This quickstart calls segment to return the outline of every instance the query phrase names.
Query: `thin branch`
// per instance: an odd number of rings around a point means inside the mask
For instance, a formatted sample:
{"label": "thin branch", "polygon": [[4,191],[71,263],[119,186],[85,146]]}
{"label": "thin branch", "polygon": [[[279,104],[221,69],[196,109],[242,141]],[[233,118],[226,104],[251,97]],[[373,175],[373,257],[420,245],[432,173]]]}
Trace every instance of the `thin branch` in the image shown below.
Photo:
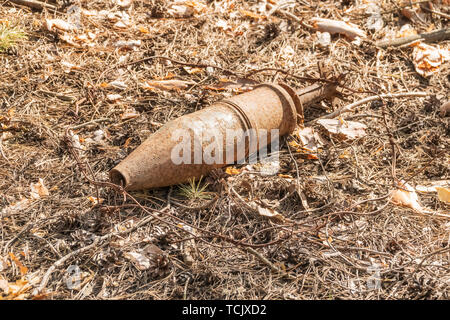
{"label": "thin branch", "polygon": [[344,113],[352,111],[356,107],[372,101],[380,100],[388,98],[414,97],[426,97],[430,94],[426,92],[403,92],[405,93],[384,94],[373,96],[368,97],[345,106],[329,114],[323,116],[312,121],[315,122],[320,119],[332,119],[337,117]]}
{"label": "thin branch", "polygon": [[450,28],[445,28],[447,29],[442,29],[434,31],[428,33],[424,33],[416,35],[388,40],[379,41],[375,43],[376,46],[381,48],[394,47],[400,46],[417,40],[421,39],[425,42],[437,42],[450,39]]}
{"label": "thin branch", "polygon": [[83,127],[87,126],[91,124],[95,124],[103,122],[110,122],[113,120],[106,118],[99,118],[101,119],[96,119],[77,125],[73,126],[72,129],[74,130],[79,129]]}
{"label": "thin branch", "polygon": [[407,1],[402,5],[397,5],[394,1],[394,4],[396,8],[394,9],[392,9],[381,12],[382,15],[387,14],[389,14],[398,11],[403,8],[412,6],[417,4],[421,4],[430,2],[430,0],[422,0],[418,1]]}
{"label": "thin branch", "polygon": [[443,17],[447,19],[450,19],[450,15],[443,13],[439,11],[432,10],[425,7],[421,8],[424,9],[424,10],[429,12]]}
{"label": "thin branch", "polygon": [[314,31],[316,30],[312,27],[306,24],[302,19],[291,13],[285,10],[281,9],[283,7],[281,6],[276,7],[269,3],[267,3],[267,4],[271,10],[271,12],[278,12],[290,18],[301,25],[301,26],[310,31]]}
{"label": "thin branch", "polygon": [[269,266],[272,271],[276,273],[280,274],[285,277],[291,280],[295,280],[298,279],[294,276],[279,268],[272,263],[258,252],[255,250],[249,247],[248,247],[244,249],[246,250],[249,254],[250,253],[256,257],[262,262],[268,266]]}
{"label": "thin branch", "polygon": [[44,8],[46,9],[55,10],[56,12],[56,6],[44,2],[33,0],[7,0],[12,3],[29,7],[34,9],[43,10]]}

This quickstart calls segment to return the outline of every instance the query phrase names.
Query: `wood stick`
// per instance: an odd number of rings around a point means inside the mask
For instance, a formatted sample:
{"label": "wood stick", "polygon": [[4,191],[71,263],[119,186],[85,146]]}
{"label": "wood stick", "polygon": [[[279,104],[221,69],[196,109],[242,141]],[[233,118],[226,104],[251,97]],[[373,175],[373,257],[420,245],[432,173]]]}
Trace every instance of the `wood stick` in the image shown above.
{"label": "wood stick", "polygon": [[267,3],[267,4],[272,11],[273,9],[273,12],[278,12],[290,18],[301,25],[303,27],[310,31],[314,31],[316,30],[312,27],[306,24],[302,19],[291,13],[285,10],[281,9],[283,7],[281,6],[276,7],[269,3]]}
{"label": "wood stick", "polygon": [[56,6],[43,2],[35,0],[7,0],[12,3],[29,7],[35,9],[37,9],[41,10],[45,8],[47,9],[56,10]]}
{"label": "wood stick", "polygon": [[424,9],[424,10],[429,12],[443,17],[447,19],[450,19],[450,15],[443,13],[439,11],[432,10],[425,7],[421,8]]}
{"label": "wood stick", "polygon": [[350,112],[356,107],[363,104],[373,101],[387,98],[408,97],[425,97],[429,95],[427,92],[403,92],[405,93],[384,94],[368,97],[345,106],[331,113],[314,120],[315,121],[322,119],[332,119],[339,116],[343,113]]}
{"label": "wood stick", "polygon": [[291,280],[295,280],[298,279],[294,276],[279,268],[272,263],[258,252],[255,250],[251,248],[245,248],[245,250],[249,253],[250,253],[256,257],[262,262],[268,266],[271,270],[272,271],[281,275]]}
{"label": "wood stick", "polygon": [[382,48],[386,48],[391,46],[394,47],[400,46],[417,40],[422,39],[426,42],[436,42],[450,39],[450,28],[445,28],[447,29],[442,29],[434,31],[428,33],[424,33],[416,35],[388,40],[379,41],[375,43],[376,46]]}

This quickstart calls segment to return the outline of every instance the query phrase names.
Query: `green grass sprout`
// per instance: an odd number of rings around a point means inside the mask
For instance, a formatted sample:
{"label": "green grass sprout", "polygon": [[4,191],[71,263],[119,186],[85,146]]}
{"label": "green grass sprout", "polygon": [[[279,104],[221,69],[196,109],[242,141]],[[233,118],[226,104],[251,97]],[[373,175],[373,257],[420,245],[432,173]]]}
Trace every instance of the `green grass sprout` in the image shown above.
{"label": "green grass sprout", "polygon": [[16,27],[11,27],[8,22],[0,22],[0,52],[6,51],[10,48],[15,46],[18,40],[26,38],[26,34],[20,28]]}

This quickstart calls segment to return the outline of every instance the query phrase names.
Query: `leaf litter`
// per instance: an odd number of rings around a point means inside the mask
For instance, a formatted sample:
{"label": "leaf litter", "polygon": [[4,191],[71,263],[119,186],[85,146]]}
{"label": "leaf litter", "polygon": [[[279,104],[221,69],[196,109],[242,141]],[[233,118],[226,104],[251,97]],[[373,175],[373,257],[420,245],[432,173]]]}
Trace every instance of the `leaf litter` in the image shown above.
{"label": "leaf litter", "polygon": [[[60,257],[80,249],[111,232],[132,232],[111,237],[67,260],[46,285],[45,292],[58,299],[108,299],[112,298],[145,299],[248,299],[265,297],[271,299],[422,299],[448,299],[448,273],[440,266],[448,257],[441,251],[448,236],[448,204],[437,188],[424,193],[400,185],[392,190],[393,172],[410,186],[429,186],[448,177],[446,119],[438,114],[448,98],[448,62],[434,52],[449,49],[448,41],[427,44],[434,47],[417,59],[430,72],[425,83],[413,64],[415,48],[406,47],[383,51],[372,46],[371,42],[397,35],[405,21],[399,8],[388,2],[375,2],[378,8],[368,9],[369,0],[357,4],[333,1],[285,3],[281,1],[111,1],[77,2],[78,9],[58,8],[65,14],[23,10],[8,3],[0,8],[1,16],[15,18],[21,29],[33,36],[16,44],[17,55],[2,54],[2,90],[6,95],[0,110],[1,137],[0,173],[7,178],[1,181],[0,217],[7,263],[0,259],[2,299],[33,299],[32,290],[41,283],[43,275]],[[165,122],[204,107],[224,97],[250,90],[261,82],[284,82],[298,89],[311,84],[276,70],[307,78],[319,77],[318,61],[331,66],[333,76],[346,75],[345,84],[356,91],[408,92],[418,88],[429,93],[431,98],[388,99],[364,104],[342,118],[309,126],[310,122],[343,105],[345,101],[324,101],[305,107],[305,127],[280,143],[279,160],[267,164],[268,174],[256,167],[236,164],[203,177],[209,197],[184,198],[166,188],[133,193],[140,204],[153,210],[165,210],[175,217],[160,216],[172,225],[156,220],[133,229],[151,215],[104,186],[89,185],[64,142],[65,132],[92,180],[107,181],[108,171]],[[414,18],[406,20],[417,34],[446,27],[446,19],[415,8],[427,25]],[[66,288],[65,269],[72,263],[89,272],[80,291]],[[369,267],[376,264],[383,271],[382,287],[373,291],[364,281],[374,273]],[[231,237],[238,243],[251,242],[260,258],[205,231]],[[65,101],[54,96],[39,94],[38,90],[61,94],[69,91],[75,100]],[[393,136],[396,153],[394,162],[384,117]],[[165,253],[153,255],[143,249],[151,243]],[[366,94],[345,92],[346,99],[356,102]],[[277,272],[282,267],[291,276],[302,280],[302,286]],[[9,252],[29,271],[24,277]],[[130,217],[135,221],[128,227],[114,228]],[[236,195],[257,206],[249,211]],[[433,10],[445,12],[445,7],[433,1]],[[357,48],[346,39],[363,39]],[[50,17],[61,21],[45,27]],[[123,256],[131,252],[137,260]],[[426,263],[414,262],[428,256]],[[76,238],[75,233],[92,235]],[[393,193],[398,202],[389,201]],[[333,22],[316,19],[318,15]]]}

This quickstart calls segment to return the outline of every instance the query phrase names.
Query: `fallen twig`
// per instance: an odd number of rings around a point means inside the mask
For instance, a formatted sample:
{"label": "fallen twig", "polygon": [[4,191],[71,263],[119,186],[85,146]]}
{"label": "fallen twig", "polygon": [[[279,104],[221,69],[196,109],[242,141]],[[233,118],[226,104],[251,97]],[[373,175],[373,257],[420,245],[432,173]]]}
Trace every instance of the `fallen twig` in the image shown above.
{"label": "fallen twig", "polygon": [[443,17],[447,19],[450,19],[450,15],[443,13],[442,12],[429,9],[429,8],[424,7],[421,9],[425,9],[424,10],[429,12]]}
{"label": "fallen twig", "polygon": [[10,163],[9,159],[8,159],[3,150],[2,144],[3,142],[3,136],[4,135],[0,134],[0,153],[3,158],[9,163]]}
{"label": "fallen twig", "polygon": [[422,4],[430,2],[430,0],[422,0],[418,1],[405,1],[404,4],[399,5],[394,2],[394,5],[396,8],[388,10],[381,12],[382,15],[387,14],[388,14],[399,11],[403,8],[410,7],[414,6],[412,5]]}
{"label": "fallen twig", "polygon": [[91,124],[95,124],[103,122],[110,122],[113,120],[106,118],[99,118],[101,119],[96,119],[77,125],[73,126],[72,129],[76,130]]}
{"label": "fallen twig", "polygon": [[295,280],[298,279],[294,276],[279,268],[272,263],[258,252],[255,250],[249,247],[245,248],[245,252],[246,250],[249,254],[250,253],[259,259],[260,261],[269,266],[272,271],[276,273],[280,274],[285,277],[291,280]]}
{"label": "fallen twig", "polygon": [[429,95],[427,92],[403,92],[405,93],[384,94],[368,97],[345,106],[329,114],[323,116],[312,121],[314,122],[320,119],[332,119],[337,117],[344,113],[353,111],[352,110],[356,107],[369,102],[377,100],[381,100],[387,98],[413,97],[425,97]]}
{"label": "fallen twig", "polygon": [[56,6],[44,2],[33,0],[7,0],[12,3],[29,7],[35,9],[37,9],[41,10],[45,8],[48,9],[55,10],[57,9]]}
{"label": "fallen twig", "polygon": [[447,29],[442,29],[434,31],[428,33],[424,33],[416,35],[388,40],[379,41],[375,43],[376,46],[381,48],[394,47],[400,46],[417,40],[421,39],[425,42],[436,42],[450,39],[450,28],[445,28]]}
{"label": "fallen twig", "polygon": [[308,205],[307,199],[303,191],[301,190],[300,185],[300,177],[299,170],[297,162],[293,156],[290,148],[289,144],[287,144],[288,150],[291,158],[293,162],[296,169],[296,190],[298,195],[305,210],[310,210],[309,203]]}
{"label": "fallen twig", "polygon": [[68,101],[71,102],[75,100],[76,98],[72,96],[70,96],[63,94],[60,93],[43,90],[42,89],[38,91],[47,95],[55,97],[64,101]]}
{"label": "fallen twig", "polygon": [[282,6],[280,6],[276,7],[269,3],[267,3],[267,7],[268,5],[272,12],[278,12],[290,18],[301,25],[301,26],[310,31],[314,31],[315,29],[311,26],[306,24],[302,19],[291,13],[287,11],[282,9]]}

